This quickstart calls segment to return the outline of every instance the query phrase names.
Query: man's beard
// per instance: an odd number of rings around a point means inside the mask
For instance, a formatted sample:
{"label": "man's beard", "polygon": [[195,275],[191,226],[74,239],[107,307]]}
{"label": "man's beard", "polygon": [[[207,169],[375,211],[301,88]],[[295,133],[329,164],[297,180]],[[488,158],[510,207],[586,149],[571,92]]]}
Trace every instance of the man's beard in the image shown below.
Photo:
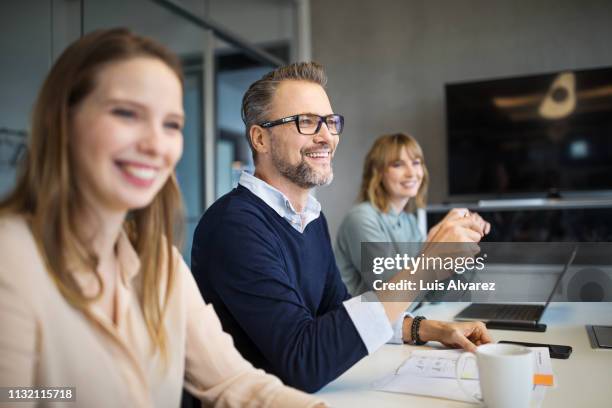
{"label": "man's beard", "polygon": [[[276,169],[286,178],[300,187],[306,189],[310,189],[319,186],[329,185],[333,179],[333,171],[331,167],[331,158],[330,161],[330,171],[326,174],[320,174],[306,162],[303,151],[301,160],[297,165],[293,165],[285,160],[276,148],[276,144],[272,142],[271,151],[271,156],[272,162]],[[330,148],[330,158],[332,153]]]}

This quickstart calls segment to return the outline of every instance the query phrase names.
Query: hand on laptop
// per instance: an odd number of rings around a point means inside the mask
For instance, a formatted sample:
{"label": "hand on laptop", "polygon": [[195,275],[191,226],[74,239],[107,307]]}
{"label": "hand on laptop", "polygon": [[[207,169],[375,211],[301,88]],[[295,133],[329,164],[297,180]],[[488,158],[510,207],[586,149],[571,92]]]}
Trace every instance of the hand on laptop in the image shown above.
{"label": "hand on laptop", "polygon": [[[420,339],[424,341],[437,341],[448,347],[457,348],[462,348],[473,353],[480,344],[492,343],[492,339],[484,323],[480,322],[447,322],[432,320],[422,320],[420,324],[419,333]],[[410,329],[412,322],[412,318],[406,318],[404,324],[404,339],[410,339]]]}

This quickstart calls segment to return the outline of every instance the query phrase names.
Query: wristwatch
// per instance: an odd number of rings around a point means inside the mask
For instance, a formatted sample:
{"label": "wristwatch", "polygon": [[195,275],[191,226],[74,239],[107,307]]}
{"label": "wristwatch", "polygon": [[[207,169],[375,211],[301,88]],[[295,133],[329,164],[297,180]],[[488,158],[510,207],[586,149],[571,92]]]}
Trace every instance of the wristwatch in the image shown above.
{"label": "wristwatch", "polygon": [[421,340],[419,336],[419,330],[421,321],[427,319],[423,316],[417,316],[413,318],[413,319],[411,327],[411,343],[415,345],[422,345],[426,344],[426,341]]}

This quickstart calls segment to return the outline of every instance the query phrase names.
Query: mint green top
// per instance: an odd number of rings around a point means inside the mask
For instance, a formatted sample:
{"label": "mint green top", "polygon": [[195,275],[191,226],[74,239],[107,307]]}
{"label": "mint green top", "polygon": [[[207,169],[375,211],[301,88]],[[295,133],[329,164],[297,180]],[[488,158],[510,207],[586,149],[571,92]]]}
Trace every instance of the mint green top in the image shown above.
{"label": "mint green top", "polygon": [[372,272],[361,274],[361,242],[422,242],[426,238],[420,230],[415,215],[402,211],[399,215],[392,210],[387,213],[380,211],[369,202],[362,202],[352,208],[343,220],[338,231],[334,250],[337,264],[343,280],[352,296],[356,296],[372,289],[372,284],[375,279],[388,280],[390,276],[372,274]]}

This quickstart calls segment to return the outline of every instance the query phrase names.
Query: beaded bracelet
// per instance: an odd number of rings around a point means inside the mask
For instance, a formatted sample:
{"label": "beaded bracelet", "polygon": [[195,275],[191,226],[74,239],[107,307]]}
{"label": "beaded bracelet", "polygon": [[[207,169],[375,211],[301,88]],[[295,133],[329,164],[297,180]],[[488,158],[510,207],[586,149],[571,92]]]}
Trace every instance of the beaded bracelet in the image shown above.
{"label": "beaded bracelet", "polygon": [[427,319],[423,316],[416,316],[413,320],[411,327],[411,337],[413,344],[418,345],[422,345],[426,344],[426,341],[422,341],[419,336],[419,330],[421,321]]}

